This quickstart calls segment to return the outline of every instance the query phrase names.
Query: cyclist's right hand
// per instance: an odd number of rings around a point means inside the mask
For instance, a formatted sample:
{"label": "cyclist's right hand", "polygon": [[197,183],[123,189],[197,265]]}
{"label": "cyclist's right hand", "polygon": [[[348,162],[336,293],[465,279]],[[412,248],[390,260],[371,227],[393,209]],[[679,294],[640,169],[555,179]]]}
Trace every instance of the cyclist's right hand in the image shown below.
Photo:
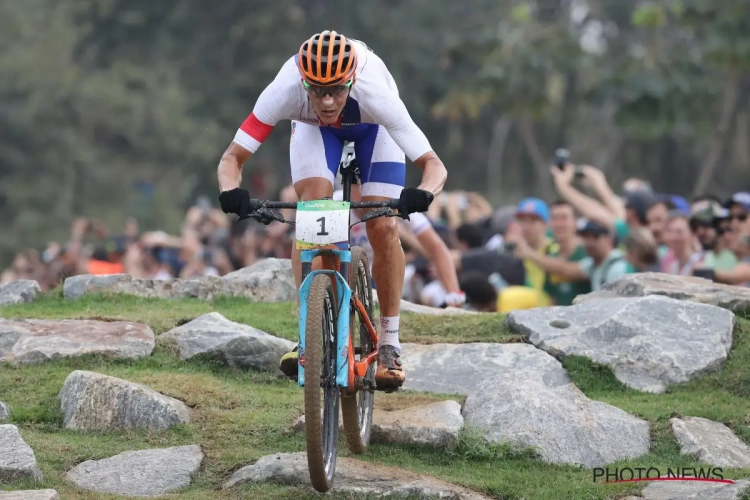
{"label": "cyclist's right hand", "polygon": [[251,200],[249,192],[246,190],[238,187],[231,190],[221,192],[219,198],[221,207],[224,213],[233,213],[239,215],[240,218],[245,218],[257,209],[259,205],[257,200]]}

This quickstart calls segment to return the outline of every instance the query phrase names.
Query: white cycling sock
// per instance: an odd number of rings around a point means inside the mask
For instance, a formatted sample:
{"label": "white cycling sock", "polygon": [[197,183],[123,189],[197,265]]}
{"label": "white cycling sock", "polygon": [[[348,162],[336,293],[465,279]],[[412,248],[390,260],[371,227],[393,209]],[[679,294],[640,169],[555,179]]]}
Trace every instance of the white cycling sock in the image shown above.
{"label": "white cycling sock", "polygon": [[395,347],[397,352],[401,354],[401,349],[399,341],[399,316],[391,317],[387,317],[381,316],[380,323],[381,325],[378,348],[384,345],[389,345]]}

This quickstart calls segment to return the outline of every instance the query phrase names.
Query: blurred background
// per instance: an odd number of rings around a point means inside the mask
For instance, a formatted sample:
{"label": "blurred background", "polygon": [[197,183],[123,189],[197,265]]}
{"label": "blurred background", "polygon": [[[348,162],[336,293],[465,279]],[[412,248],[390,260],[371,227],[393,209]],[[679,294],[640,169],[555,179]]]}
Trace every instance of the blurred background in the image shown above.
{"label": "blurred background", "polygon": [[[513,0],[428,0],[355,2],[338,0],[223,0],[219,2],[172,0],[0,0],[0,268],[18,278],[35,265],[56,263],[43,281],[53,285],[62,273],[74,274],[81,260],[119,263],[136,240],[142,253],[138,272],[147,276],[221,274],[266,255],[284,256],[285,229],[235,227],[218,211],[216,165],[259,94],[306,37],[327,28],[364,41],[388,64],[413,119],[425,132],[450,171],[448,191],[468,193],[492,207],[468,222],[487,218],[495,208],[532,196],[551,202],[557,195],[550,169],[558,147],[570,150],[570,162],[597,166],[617,192],[628,177],[647,180],[656,192],[676,193],[688,199],[711,192],[723,200],[750,183],[750,0]],[[278,198],[290,180],[288,161],[289,125],[281,123],[246,167],[243,184],[254,196]],[[420,171],[412,167],[406,184],[417,183]]]}

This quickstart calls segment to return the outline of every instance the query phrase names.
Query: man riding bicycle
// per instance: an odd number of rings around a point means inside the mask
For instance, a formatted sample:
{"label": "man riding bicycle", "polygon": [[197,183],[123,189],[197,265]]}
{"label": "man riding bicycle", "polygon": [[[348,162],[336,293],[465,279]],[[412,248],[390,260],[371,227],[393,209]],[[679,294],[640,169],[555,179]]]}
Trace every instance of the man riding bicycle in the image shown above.
{"label": "man riding bicycle", "polygon": [[[447,171],[422,132],[413,121],[399,96],[396,83],[382,60],[363,43],[332,31],[324,31],[305,41],[296,55],[287,60],[275,78],[260,95],[252,112],[240,127],[217,167],[222,211],[244,217],[258,209],[258,200],[251,199],[248,191],[240,188],[242,166],[248,160],[280,120],[291,120],[290,162],[294,187],[300,201],[309,201],[332,197],[334,180],[345,141],[353,141],[359,163],[363,201],[376,201],[396,198],[400,200],[399,213],[406,215],[427,210],[434,197],[440,193],[447,178]],[[405,379],[400,357],[399,330],[399,307],[403,285],[405,264],[395,221],[390,218],[376,218],[366,222],[366,230],[373,249],[372,276],[377,285],[381,316],[381,325],[376,383],[379,388],[399,388]],[[423,171],[422,181],[418,188],[405,188],[405,154]],[[297,288],[301,281],[300,252],[295,248],[292,253],[293,267]],[[283,360],[293,360],[296,370],[296,356],[285,356]]]}

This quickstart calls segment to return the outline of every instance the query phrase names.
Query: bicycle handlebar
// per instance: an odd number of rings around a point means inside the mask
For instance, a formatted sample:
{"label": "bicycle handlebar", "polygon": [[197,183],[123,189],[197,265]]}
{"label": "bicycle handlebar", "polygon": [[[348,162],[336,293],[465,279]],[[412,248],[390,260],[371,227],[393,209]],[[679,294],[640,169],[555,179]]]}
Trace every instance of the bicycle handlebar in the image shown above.
{"label": "bicycle handlebar", "polygon": [[[350,208],[353,209],[376,208],[384,208],[397,209],[399,206],[399,199],[389,199],[391,200],[373,201],[368,201],[350,202]],[[286,202],[261,200],[261,208],[276,209],[296,209],[299,202]]]}
{"label": "bicycle handlebar", "polygon": [[[400,203],[399,199],[389,199],[391,200],[350,202],[350,209],[375,209],[363,216],[360,222],[365,222],[372,219],[383,216],[390,217],[396,216],[408,219],[408,214],[393,213],[391,209],[397,209]],[[295,202],[285,202],[264,200],[260,200],[260,207],[254,212],[243,217],[238,220],[243,220],[251,218],[259,220],[264,218],[292,225],[295,222],[286,220],[282,215],[272,209],[296,209],[298,204]]]}

